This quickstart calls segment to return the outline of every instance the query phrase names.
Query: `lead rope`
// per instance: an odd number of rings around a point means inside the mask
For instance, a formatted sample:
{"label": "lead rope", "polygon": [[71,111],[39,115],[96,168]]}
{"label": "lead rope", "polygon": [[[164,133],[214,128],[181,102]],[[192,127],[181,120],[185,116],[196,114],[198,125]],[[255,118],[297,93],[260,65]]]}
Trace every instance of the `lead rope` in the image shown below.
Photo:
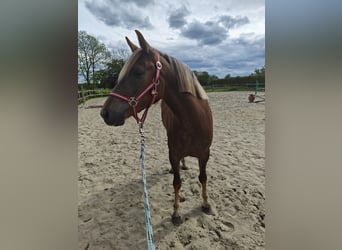
{"label": "lead rope", "polygon": [[141,121],[139,124],[139,130],[141,141],[141,158],[142,178],[143,185],[144,199],[145,219],[146,229],[146,233],[148,248],[148,250],[155,250],[155,247],[153,241],[153,231],[151,221],[150,211],[149,204],[147,187],[145,170],[144,161],[144,154],[145,144],[144,146],[145,139],[143,127],[143,123]]}

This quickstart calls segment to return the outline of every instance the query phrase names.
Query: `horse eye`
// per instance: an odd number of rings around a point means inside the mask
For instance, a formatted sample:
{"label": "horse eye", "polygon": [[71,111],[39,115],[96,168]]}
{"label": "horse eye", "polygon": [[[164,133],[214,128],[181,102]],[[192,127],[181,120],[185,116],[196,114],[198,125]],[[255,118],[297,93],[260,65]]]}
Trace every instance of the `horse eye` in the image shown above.
{"label": "horse eye", "polygon": [[133,74],[137,75],[141,75],[144,74],[145,70],[143,68],[139,67],[134,69],[133,70]]}

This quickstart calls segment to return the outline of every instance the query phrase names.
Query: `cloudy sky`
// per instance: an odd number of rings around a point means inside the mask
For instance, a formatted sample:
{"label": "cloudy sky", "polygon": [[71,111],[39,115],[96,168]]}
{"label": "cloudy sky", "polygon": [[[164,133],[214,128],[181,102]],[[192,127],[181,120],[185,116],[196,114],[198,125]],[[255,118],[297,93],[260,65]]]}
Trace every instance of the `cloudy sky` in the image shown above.
{"label": "cloudy sky", "polygon": [[129,49],[124,39],[125,35],[138,45],[134,29],[140,30],[150,45],[180,60],[189,65],[191,69],[199,71],[206,71],[210,74],[222,77],[228,74],[232,76],[242,75],[248,75],[253,72],[255,68],[259,68],[265,65],[265,0],[178,0],[168,1],[146,0],[79,0],[78,15],[78,29],[96,37],[110,49],[122,48]]}

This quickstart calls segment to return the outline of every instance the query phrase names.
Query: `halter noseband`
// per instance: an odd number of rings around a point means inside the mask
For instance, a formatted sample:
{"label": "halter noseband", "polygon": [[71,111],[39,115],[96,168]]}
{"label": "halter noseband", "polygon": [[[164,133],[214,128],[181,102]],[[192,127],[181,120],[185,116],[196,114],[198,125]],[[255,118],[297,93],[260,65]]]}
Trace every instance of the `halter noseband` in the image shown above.
{"label": "halter noseband", "polygon": [[[158,94],[157,89],[158,84],[159,86],[160,71],[162,68],[162,64],[160,61],[160,56],[158,53],[156,64],[155,62],[156,70],[155,77],[153,78],[151,83],[147,85],[147,87],[141,91],[141,93],[136,96],[131,97],[127,97],[114,92],[114,91],[109,94],[109,96],[112,96],[117,98],[123,101],[125,101],[132,107],[133,115],[136,120],[138,124],[143,124],[146,118],[148,110],[155,101]],[[152,97],[150,104],[146,107],[144,112],[141,118],[139,118],[137,112],[136,107],[142,97],[144,97],[151,89],[153,90],[149,93],[153,96]]]}

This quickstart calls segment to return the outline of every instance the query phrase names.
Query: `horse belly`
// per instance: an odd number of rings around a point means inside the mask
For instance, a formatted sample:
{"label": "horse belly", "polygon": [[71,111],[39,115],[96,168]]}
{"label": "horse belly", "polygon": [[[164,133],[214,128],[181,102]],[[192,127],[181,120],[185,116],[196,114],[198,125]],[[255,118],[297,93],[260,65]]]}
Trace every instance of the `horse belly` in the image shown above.
{"label": "horse belly", "polygon": [[179,154],[183,157],[187,156],[200,157],[203,153],[208,151],[211,145],[212,139],[212,120],[211,111],[208,105],[207,108],[203,113],[199,114],[192,114],[190,119],[188,121],[182,122],[178,119],[167,105],[162,103],[162,120],[165,127],[167,131],[169,151]]}

